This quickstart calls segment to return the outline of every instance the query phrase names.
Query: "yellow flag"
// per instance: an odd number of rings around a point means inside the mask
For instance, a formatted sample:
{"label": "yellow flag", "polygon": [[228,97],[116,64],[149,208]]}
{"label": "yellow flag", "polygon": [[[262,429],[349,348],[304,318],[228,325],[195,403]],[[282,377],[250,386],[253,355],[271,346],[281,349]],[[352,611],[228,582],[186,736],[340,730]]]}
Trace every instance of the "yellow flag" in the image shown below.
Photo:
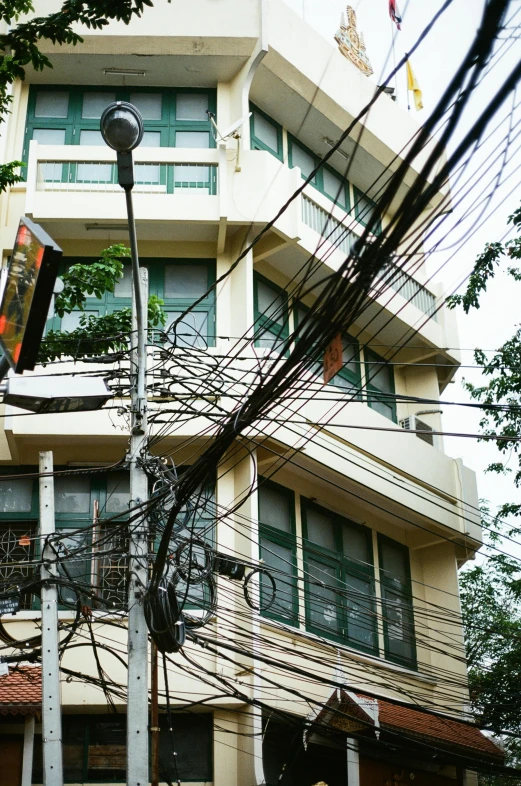
{"label": "yellow flag", "polygon": [[408,59],[406,64],[407,70],[407,76],[408,90],[413,92],[415,107],[417,111],[423,109],[422,92],[420,88],[409,61]]}

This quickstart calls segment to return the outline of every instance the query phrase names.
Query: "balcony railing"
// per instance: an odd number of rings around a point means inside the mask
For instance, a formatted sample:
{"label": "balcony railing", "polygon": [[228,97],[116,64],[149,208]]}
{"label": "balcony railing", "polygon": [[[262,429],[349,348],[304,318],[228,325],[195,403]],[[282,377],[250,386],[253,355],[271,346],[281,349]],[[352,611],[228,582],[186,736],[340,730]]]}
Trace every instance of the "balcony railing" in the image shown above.
{"label": "balcony railing", "polygon": [[[46,161],[38,161],[36,184],[36,190],[53,192],[72,191],[104,192],[119,191],[116,164],[102,161]],[[139,193],[171,194],[181,189],[214,196],[217,192],[217,165],[196,163],[178,164],[168,163],[144,162],[135,164],[135,181],[134,192]]]}
{"label": "balcony railing", "polygon": [[[108,194],[119,191],[115,151],[105,146],[57,145],[40,145],[34,140],[30,143],[27,173],[27,214],[31,213],[35,199],[42,209],[44,194],[65,192],[78,194],[91,193]],[[223,163],[219,149],[161,148],[144,147],[134,150],[135,192],[159,195],[171,195],[180,192],[184,194],[191,193],[203,196],[217,196],[221,187],[219,165]],[[60,205],[63,210],[63,199]]]}
{"label": "balcony railing", "polygon": [[[348,226],[333,216],[303,193],[302,200],[302,222],[318,233],[321,237],[346,255],[350,253],[357,236]],[[376,289],[381,295],[386,289],[390,289],[399,294],[426,315],[437,321],[436,296],[418,282],[411,276],[391,263],[385,267],[380,278],[381,284],[376,283]],[[353,220],[348,217],[347,222]]]}

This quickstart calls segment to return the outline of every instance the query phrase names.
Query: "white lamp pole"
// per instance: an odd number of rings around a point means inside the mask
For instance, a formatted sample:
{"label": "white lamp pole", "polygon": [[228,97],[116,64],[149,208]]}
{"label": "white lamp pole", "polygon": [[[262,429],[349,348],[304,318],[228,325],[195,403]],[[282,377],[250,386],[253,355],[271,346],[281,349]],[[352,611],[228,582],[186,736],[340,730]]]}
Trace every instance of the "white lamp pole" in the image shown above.
{"label": "white lamp pole", "polygon": [[[136,232],[131,191],[134,184],[132,151],[141,142],[143,134],[143,122],[138,110],[132,105],[125,102],[115,102],[107,107],[101,118],[101,132],[106,143],[117,151],[118,182],[125,191],[128,218],[132,267],[133,297],[133,325],[131,361],[134,381],[131,391],[130,488],[132,506],[145,502],[148,497],[148,480],[142,465],[147,452],[146,349],[147,309],[146,289],[139,264]],[[128,636],[127,757],[127,786],[148,786],[149,780],[148,700],[148,631],[144,614],[143,599],[147,583],[148,527],[146,517],[142,516],[130,525],[129,539]]]}

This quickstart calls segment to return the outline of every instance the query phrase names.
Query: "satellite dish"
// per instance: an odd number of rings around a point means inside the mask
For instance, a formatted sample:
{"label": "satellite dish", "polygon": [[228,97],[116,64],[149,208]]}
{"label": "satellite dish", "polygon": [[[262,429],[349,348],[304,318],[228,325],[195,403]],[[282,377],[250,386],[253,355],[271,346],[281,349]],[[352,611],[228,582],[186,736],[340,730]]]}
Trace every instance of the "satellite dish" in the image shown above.
{"label": "satellite dish", "polygon": [[212,124],[216,132],[216,138],[220,141],[226,141],[230,138],[236,136],[237,132],[250,117],[253,112],[249,112],[249,113],[237,121],[227,128],[225,132],[221,133],[218,128],[212,115],[210,117]]}

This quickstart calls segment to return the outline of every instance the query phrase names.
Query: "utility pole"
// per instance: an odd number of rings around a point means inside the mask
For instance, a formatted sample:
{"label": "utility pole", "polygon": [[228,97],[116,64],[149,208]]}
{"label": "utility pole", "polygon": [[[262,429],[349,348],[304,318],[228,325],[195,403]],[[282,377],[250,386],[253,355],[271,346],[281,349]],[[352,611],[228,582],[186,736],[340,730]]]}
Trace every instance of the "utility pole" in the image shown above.
{"label": "utility pole", "polygon": [[[143,505],[148,497],[148,479],[143,466],[147,453],[148,434],[146,389],[147,283],[147,271],[140,268],[132,196],[134,181],[132,150],[138,146],[143,136],[143,121],[137,109],[127,102],[114,102],[107,107],[101,116],[100,129],[104,141],[117,152],[118,183],[125,191],[132,262],[133,324],[131,347],[131,424],[129,461],[131,506]],[[129,528],[128,645],[127,719],[127,786],[149,786],[148,692],[148,630],[145,619],[143,602],[148,578],[148,522],[145,514],[138,515]]]}
{"label": "utility pole", "polygon": [[53,580],[57,575],[56,554],[47,539],[55,533],[53,453],[49,451],[42,451],[39,456],[39,468],[40,546],[42,558],[41,577],[42,581],[41,596],[42,642],[42,735],[44,786],[63,786],[62,736],[60,698],[58,620],[58,598],[57,585]]}
{"label": "utility pole", "polygon": [[[146,516],[140,514],[135,522],[131,522],[129,536],[128,641],[127,749],[127,786],[147,786],[149,779],[148,701],[148,630],[145,619],[143,601],[148,579],[148,528]],[[143,462],[147,448],[147,420],[146,401],[142,394],[145,390],[146,354],[139,353],[139,340],[134,342],[131,360],[134,369],[131,402],[130,477],[130,494],[132,507],[146,502],[148,495],[148,478],[143,468]],[[143,331],[141,320],[135,317],[134,337]],[[141,289],[141,302],[147,302],[143,296],[147,279],[144,275]],[[133,301],[135,316],[137,297]]]}

